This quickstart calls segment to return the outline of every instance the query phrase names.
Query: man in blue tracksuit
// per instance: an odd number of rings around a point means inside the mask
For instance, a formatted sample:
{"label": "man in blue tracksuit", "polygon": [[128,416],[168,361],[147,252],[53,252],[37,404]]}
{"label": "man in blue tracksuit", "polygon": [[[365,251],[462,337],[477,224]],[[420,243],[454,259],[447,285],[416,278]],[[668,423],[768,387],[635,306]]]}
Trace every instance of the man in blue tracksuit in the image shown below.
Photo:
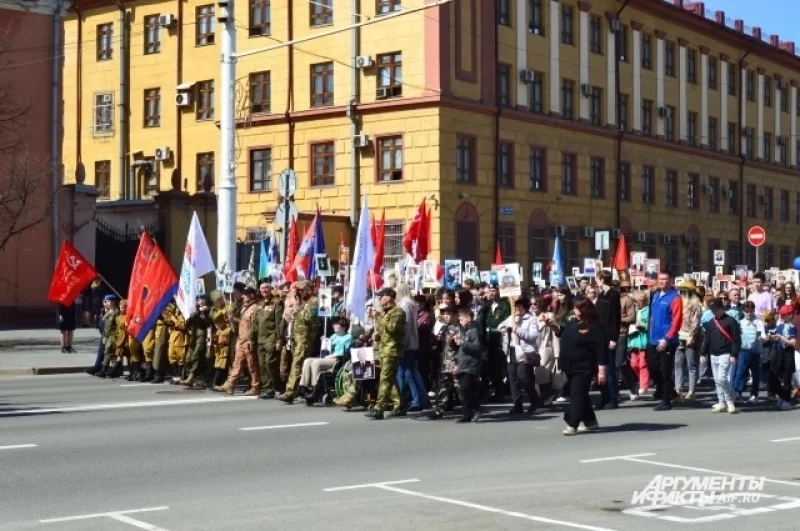
{"label": "man in blue tracksuit", "polygon": [[674,277],[670,271],[664,270],[658,274],[658,290],[652,294],[650,305],[650,318],[646,358],[651,377],[656,385],[656,390],[654,397],[662,400],[653,410],[660,411],[672,410],[671,402],[676,396],[674,381],[674,361],[675,353],[679,344],[679,333],[683,318],[683,308],[681,298],[673,283]]}

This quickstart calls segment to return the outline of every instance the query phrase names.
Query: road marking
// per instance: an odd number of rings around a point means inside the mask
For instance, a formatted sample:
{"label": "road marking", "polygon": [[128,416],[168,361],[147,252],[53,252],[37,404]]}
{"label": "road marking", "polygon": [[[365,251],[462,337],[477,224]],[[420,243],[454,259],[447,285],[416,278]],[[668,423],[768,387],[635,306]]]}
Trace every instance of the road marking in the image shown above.
{"label": "road marking", "polygon": [[127,515],[147,512],[162,511],[170,509],[166,506],[155,507],[99,513],[58,518],[39,520],[42,524],[76,521],[107,517],[117,521],[125,523],[135,527],[149,531],[168,531],[168,530],[128,516]]}
{"label": "road marking", "polygon": [[784,438],[780,439],[770,440],[770,442],[776,443],[787,442],[796,441],[800,441],[800,437],[793,437],[789,438]]}
{"label": "road marking", "polygon": [[[717,505],[702,506],[656,505],[633,507],[622,511],[624,514],[658,519],[672,522],[688,524],[705,523],[730,519],[742,516],[748,516],[768,513],[780,510],[797,509],[800,505],[800,499],[790,497],[759,493],[760,498],[769,499],[785,502],[772,505],[747,509],[739,509],[735,506],[724,507]],[[731,512],[714,514],[692,518],[673,515],[659,514],[663,511],[676,508],[689,509],[695,511],[707,511],[716,512],[722,510],[726,510]]]}
{"label": "road marking", "polygon": [[598,458],[579,461],[582,463],[590,463],[619,460],[639,457],[643,457],[654,456],[657,454],[651,453],[644,453],[640,454],[636,454]]}
{"label": "road marking", "polygon": [[123,402],[119,403],[77,406],[69,406],[53,408],[48,408],[8,411],[0,412],[0,417],[9,417],[11,416],[80,412],[133,408],[166,406],[177,405],[186,405],[206,403],[224,402],[240,400],[255,400],[257,397],[240,396],[236,397],[222,396],[224,397],[213,397],[188,399],[136,402]]}
{"label": "road marking", "polygon": [[613,531],[611,529],[581,524],[567,521],[535,516],[513,511],[508,511],[501,509],[444,497],[431,495],[392,486],[399,484],[417,482],[420,480],[414,479],[394,481],[322,489],[326,492],[330,492],[368,488],[375,488],[404,495],[426,499],[492,513],[542,523],[590,531]]}
{"label": "road marking", "polygon": [[21,444],[19,445],[0,446],[0,450],[5,450],[18,449],[29,448],[38,447],[38,445],[34,444]]}
{"label": "road marking", "polygon": [[311,422],[309,423],[301,423],[295,424],[277,425],[263,426],[249,427],[239,428],[238,432],[239,431],[256,431],[269,430],[289,428],[306,427],[321,426],[330,424],[327,422]]}
{"label": "road marking", "polygon": [[419,482],[419,479],[406,479],[408,480],[387,481],[389,482],[373,483],[363,484],[357,485],[345,486],[330,488],[323,489],[324,492],[332,492],[352,490],[368,488],[376,488],[388,485],[404,484],[409,483]]}

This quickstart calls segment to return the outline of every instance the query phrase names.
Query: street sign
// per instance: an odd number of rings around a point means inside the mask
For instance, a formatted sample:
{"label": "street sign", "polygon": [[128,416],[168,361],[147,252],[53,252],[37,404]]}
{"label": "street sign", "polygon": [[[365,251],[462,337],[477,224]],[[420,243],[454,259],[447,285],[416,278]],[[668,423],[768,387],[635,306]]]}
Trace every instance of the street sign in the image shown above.
{"label": "street sign", "polygon": [[279,186],[278,190],[279,194],[282,198],[287,198],[292,196],[296,190],[297,186],[297,180],[295,172],[291,169],[284,169],[279,176]]}
{"label": "street sign", "polygon": [[609,250],[610,235],[610,231],[598,231],[594,233],[595,239],[595,251],[605,251]]}
{"label": "street sign", "polygon": [[759,247],[763,245],[766,240],[766,233],[764,229],[760,226],[754,226],[749,229],[747,236],[748,242],[751,246],[755,247]]}
{"label": "street sign", "polygon": [[514,211],[513,207],[507,206],[500,206],[499,209],[499,214],[502,216],[512,216],[514,215]]}

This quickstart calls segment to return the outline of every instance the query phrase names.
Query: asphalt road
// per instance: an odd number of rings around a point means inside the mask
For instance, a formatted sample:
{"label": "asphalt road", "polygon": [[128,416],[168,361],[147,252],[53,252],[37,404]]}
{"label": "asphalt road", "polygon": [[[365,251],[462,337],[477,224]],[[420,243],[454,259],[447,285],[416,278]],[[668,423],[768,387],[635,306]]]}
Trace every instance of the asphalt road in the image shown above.
{"label": "asphalt road", "polygon": [[[531,419],[510,421],[504,408],[492,408],[478,424],[457,425],[450,421],[421,421],[408,418],[372,422],[357,412],[227,397],[168,386],[126,385],[124,381],[101,381],[82,374],[2,380],[0,389],[0,530],[116,531],[142,529],[157,531],[232,529],[239,531],[301,529],[308,531],[339,529],[521,530],[658,531],[689,527],[723,531],[763,529],[794,531],[800,512],[800,466],[795,465],[800,443],[800,412],[779,413],[755,406],[735,416],[710,414],[706,406],[654,413],[649,402],[626,403],[620,410],[598,412],[604,431],[563,438],[560,412],[541,412]],[[759,502],[701,508],[676,505],[648,507],[632,506],[632,496],[659,476],[766,476]]]}

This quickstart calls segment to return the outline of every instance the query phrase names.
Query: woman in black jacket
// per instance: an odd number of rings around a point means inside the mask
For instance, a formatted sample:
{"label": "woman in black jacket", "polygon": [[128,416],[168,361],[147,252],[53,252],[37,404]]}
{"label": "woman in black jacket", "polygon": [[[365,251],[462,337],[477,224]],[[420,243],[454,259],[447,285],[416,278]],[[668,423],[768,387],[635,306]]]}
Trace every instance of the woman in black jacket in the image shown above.
{"label": "woman in black jacket", "polygon": [[[547,323],[560,338],[560,351],[559,366],[567,374],[570,390],[570,402],[564,416],[567,426],[562,433],[568,436],[574,435],[578,432],[596,430],[599,426],[589,396],[592,380],[597,373],[598,384],[602,385],[606,380],[605,368],[607,344],[603,331],[599,325],[597,311],[594,304],[589,299],[583,299],[574,306],[575,319],[560,326],[551,321]],[[579,427],[582,421],[584,427]]]}

